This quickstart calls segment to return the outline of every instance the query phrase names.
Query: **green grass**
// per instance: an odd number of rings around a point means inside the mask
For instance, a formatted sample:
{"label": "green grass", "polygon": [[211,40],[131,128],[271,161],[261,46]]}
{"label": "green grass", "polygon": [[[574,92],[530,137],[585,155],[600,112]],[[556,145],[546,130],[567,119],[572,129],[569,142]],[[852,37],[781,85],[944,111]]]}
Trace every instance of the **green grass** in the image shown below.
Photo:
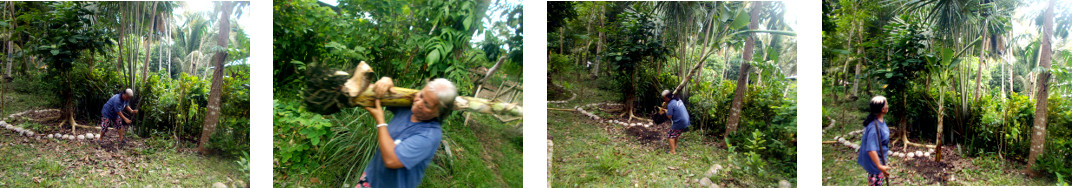
{"label": "green grass", "polygon": [[[26,89],[29,88],[38,88],[40,87],[33,84],[45,84],[43,83],[35,83],[31,81],[34,78],[25,78],[17,80],[3,84],[3,96],[2,100],[4,105],[0,113],[5,119],[8,115],[28,110],[36,110],[49,108],[59,104],[58,100],[54,95],[45,89]],[[44,99],[57,99],[55,100],[42,100]]]}
{"label": "green grass", "polygon": [[87,142],[63,141],[56,140],[40,141],[30,140],[23,142],[24,137],[18,136],[9,132],[2,132],[0,136],[0,143],[6,147],[0,147],[0,164],[0,174],[6,178],[0,179],[0,186],[12,187],[96,187],[130,186],[141,187],[150,185],[159,186],[207,187],[218,181],[229,185],[236,180],[248,182],[249,174],[240,170],[232,160],[213,157],[204,157],[194,153],[163,150],[147,155],[135,149],[109,152],[98,149],[98,145]]}
{"label": "green grass", "polygon": [[[677,154],[666,154],[669,148],[665,140],[645,143],[627,134],[621,126],[602,123],[589,119],[577,112],[549,110],[547,120],[547,133],[554,143],[550,170],[548,175],[551,187],[582,187],[595,186],[618,187],[677,187],[698,186],[693,181],[700,179],[713,164],[721,164],[724,168],[719,174],[710,178],[713,182],[739,186],[776,186],[778,180],[788,180],[795,183],[795,177],[756,171],[744,171],[740,166],[744,164],[744,154],[731,152],[716,146],[722,142],[721,138],[711,136],[705,131],[690,131],[683,133],[678,145]],[[621,99],[620,95],[599,87],[604,81],[600,80],[590,81],[587,75],[576,72],[568,72],[554,77],[555,82],[569,82],[578,97],[564,104],[547,104],[548,108],[564,108],[568,109],[587,104],[601,102],[611,102]],[[597,111],[592,112],[605,118],[610,115]]]}
{"label": "green grass", "polygon": [[433,164],[427,169],[421,185],[423,187],[522,187],[523,159],[521,133],[516,126],[518,122],[503,123],[489,115],[475,114],[471,116],[475,123],[468,125],[453,123],[444,125],[444,137],[449,143],[454,157],[447,157],[444,151],[437,152],[437,157],[445,157]]}

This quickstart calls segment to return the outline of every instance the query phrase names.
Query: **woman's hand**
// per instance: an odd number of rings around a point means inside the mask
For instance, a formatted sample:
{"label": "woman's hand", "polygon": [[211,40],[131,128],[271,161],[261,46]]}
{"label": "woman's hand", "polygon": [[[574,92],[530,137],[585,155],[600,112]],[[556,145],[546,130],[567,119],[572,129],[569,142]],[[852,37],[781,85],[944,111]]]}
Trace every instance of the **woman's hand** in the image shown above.
{"label": "woman's hand", "polygon": [[391,88],[394,88],[393,81],[390,77],[382,77],[381,79],[374,83],[373,88],[372,88],[376,98],[383,98],[386,94],[390,93]]}
{"label": "woman's hand", "polygon": [[379,99],[375,99],[374,102],[375,107],[364,107],[374,119],[375,120],[377,124],[382,124],[386,123],[384,119],[384,112],[381,105],[381,101]]}
{"label": "woman's hand", "polygon": [[889,177],[889,170],[893,169],[889,166],[887,165],[882,165],[877,167],[880,169],[878,170],[882,171],[882,172],[885,177]]}

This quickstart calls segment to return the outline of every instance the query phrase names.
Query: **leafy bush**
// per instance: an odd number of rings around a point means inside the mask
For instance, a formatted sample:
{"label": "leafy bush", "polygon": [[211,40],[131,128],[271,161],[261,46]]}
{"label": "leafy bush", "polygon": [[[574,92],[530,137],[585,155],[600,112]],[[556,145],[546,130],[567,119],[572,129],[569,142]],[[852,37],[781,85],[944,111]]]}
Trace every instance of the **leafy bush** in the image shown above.
{"label": "leafy bush", "polygon": [[1072,102],[1055,95],[1051,95],[1047,105],[1048,109],[1046,134],[1046,139],[1043,153],[1037,159],[1035,168],[1043,172],[1060,176],[1060,174],[1072,174],[1072,128],[1068,127],[1072,124],[1072,111],[1068,110],[1072,108]]}
{"label": "leafy bush", "polygon": [[273,105],[274,116],[273,121],[274,134],[273,139],[273,147],[274,163],[276,168],[291,169],[295,169],[302,173],[309,173],[314,169],[319,169],[319,165],[323,157],[315,157],[316,150],[321,147],[321,142],[330,138],[334,133],[330,131],[331,123],[320,115],[300,110],[300,103],[294,101],[286,102],[274,100]]}

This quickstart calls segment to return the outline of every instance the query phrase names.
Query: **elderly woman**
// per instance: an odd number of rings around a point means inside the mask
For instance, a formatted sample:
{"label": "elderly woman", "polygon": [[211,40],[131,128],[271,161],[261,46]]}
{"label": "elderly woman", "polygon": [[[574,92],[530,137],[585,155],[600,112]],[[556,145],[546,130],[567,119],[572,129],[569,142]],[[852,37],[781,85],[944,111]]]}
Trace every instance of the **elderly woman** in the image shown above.
{"label": "elderly woman", "polygon": [[669,142],[670,150],[666,153],[672,154],[676,154],[677,142],[683,131],[689,127],[689,116],[683,102],[675,95],[668,90],[664,90],[661,94],[664,104],[663,109],[665,109],[664,113],[668,119],[672,120],[672,125],[667,134],[667,137]]}
{"label": "elderly woman", "polygon": [[[110,127],[118,130],[119,138],[121,144],[126,144],[125,139],[124,130],[125,126],[130,124],[131,120],[125,116],[122,112],[136,113],[139,111],[130,108],[128,104],[133,96],[133,91],[129,88],[124,90],[122,93],[113,95],[105,104],[101,111],[102,115],[101,124],[100,122],[101,131],[100,135],[103,137]],[[103,140],[98,140],[97,143],[103,143]]]}
{"label": "elderly woman", "polygon": [[[434,79],[415,95],[411,108],[403,108],[387,107],[394,115],[390,122],[386,122],[383,110],[378,99],[374,101],[375,107],[365,107],[376,122],[378,149],[365,171],[357,187],[417,187],[420,183],[426,168],[431,161],[441,141],[442,132],[440,123],[443,117],[449,114],[458,91],[451,82],[444,79]],[[371,87],[377,98],[383,97],[394,87],[393,82],[389,77],[383,77]]]}
{"label": "elderly woman", "polygon": [[873,186],[881,186],[884,179],[888,178],[890,167],[886,165],[887,154],[889,150],[889,130],[883,118],[888,111],[888,106],[886,98],[882,96],[877,96],[872,98],[869,105],[870,113],[863,123],[864,128],[862,139],[858,153],[857,163],[868,173],[868,185]]}

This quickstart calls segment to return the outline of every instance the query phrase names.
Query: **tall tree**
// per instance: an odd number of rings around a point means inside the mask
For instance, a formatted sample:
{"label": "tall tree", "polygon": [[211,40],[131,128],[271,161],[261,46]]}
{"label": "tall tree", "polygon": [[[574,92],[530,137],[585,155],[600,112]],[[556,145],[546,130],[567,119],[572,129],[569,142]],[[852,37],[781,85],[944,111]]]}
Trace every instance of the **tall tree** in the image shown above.
{"label": "tall tree", "polygon": [[[753,33],[747,35],[743,53],[743,61],[740,67],[740,69],[734,96],[730,110],[730,115],[727,122],[727,129],[723,136],[727,137],[736,130],[740,121],[741,111],[743,104],[744,95],[746,95],[748,79],[751,67],[750,63],[753,58],[755,43],[755,34]],[[753,2],[752,8],[750,12],[750,21],[748,26],[749,30],[756,30],[758,27],[758,21],[759,13],[763,6],[763,2]]]}
{"label": "tall tree", "polygon": [[[223,85],[224,65],[228,54],[226,50],[221,50],[216,52],[213,58],[214,67],[213,72],[212,83],[207,107],[202,129],[202,134],[199,143],[199,150],[204,154],[209,152],[207,147],[210,137],[216,130],[220,114],[221,92]],[[228,45],[230,30],[230,18],[232,11],[235,7],[234,3],[229,1],[225,1],[216,6],[220,11],[220,16],[218,21],[220,30],[217,37],[217,42],[218,48],[222,48],[226,49]]]}
{"label": "tall tree", "polygon": [[145,60],[143,64],[143,69],[141,74],[142,74],[140,82],[144,83],[148,75],[148,69],[150,62],[152,43],[155,38],[154,36],[156,32],[157,18],[158,13],[157,10],[158,1],[154,1],[151,5],[151,11],[148,13],[151,15],[149,21],[149,28],[145,36]]}
{"label": "tall tree", "polygon": [[1046,135],[1047,111],[1049,88],[1049,78],[1051,74],[1049,70],[1051,68],[1052,54],[1051,40],[1054,31],[1053,24],[1055,0],[1050,0],[1043,17],[1042,39],[1040,45],[1040,53],[1039,62],[1042,71],[1038,74],[1038,87],[1036,101],[1035,117],[1033,125],[1033,131],[1027,168],[1033,174],[1038,174],[1031,168],[1035,166],[1038,156],[1042,154],[1044,150],[1045,139]]}

